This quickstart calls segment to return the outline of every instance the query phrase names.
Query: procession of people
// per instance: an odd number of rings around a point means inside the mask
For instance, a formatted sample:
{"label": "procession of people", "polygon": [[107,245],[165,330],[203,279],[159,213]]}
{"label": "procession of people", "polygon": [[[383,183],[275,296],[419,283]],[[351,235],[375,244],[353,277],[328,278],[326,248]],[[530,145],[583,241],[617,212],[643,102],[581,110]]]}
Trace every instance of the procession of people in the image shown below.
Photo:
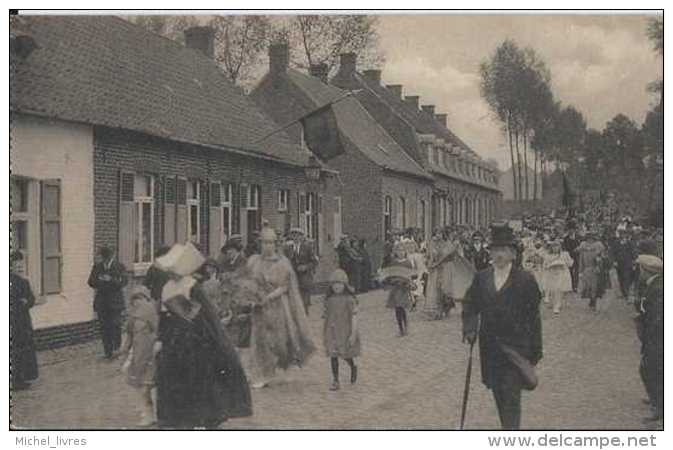
{"label": "procession of people", "polygon": [[[341,390],[339,359],[349,364],[351,384],[359,379],[355,359],[361,356],[360,294],[379,287],[385,291],[385,306],[391,310],[399,337],[410,336],[411,315],[416,313],[421,327],[423,322],[447,320],[454,308],[461,307],[464,343],[479,350],[482,382],[492,393],[502,429],[520,429],[522,421],[522,391],[537,387],[536,365],[543,357],[542,309],[548,307],[558,317],[571,299],[585,299],[589,313],[600,314],[604,308],[601,299],[609,288],[635,307],[637,335],[642,343],[639,369],[652,414],[648,421],[663,419],[663,260],[660,231],[635,224],[629,216],[598,220],[595,212],[556,211],[493,224],[486,230],[458,224],[435,230],[427,239],[420,229],[392,230],[386,242],[381,267],[373,267],[365,240],[345,235],[337,242],[338,268],[328,278],[326,291],[314,309],[314,278],[320,263],[312,242],[296,227],[281,237],[267,223],[246,247],[241,235],[230,235],[217,258],[207,260],[191,242],[160,248],[142,283],[125,290],[129,281],[125,267],[116,261],[114,249],[103,247],[87,281],[94,290],[93,308],[100,324],[104,359],[121,361],[126,382],[137,391],[142,413],[139,427],[215,429],[227,420],[253,415],[252,389],[272,388],[279,370],[304,367],[318,349],[308,318],[313,309],[323,322],[322,344],[332,372],[331,392]],[[21,277],[22,253],[14,252],[11,259],[12,390],[27,389],[38,374],[29,310],[35,302],[29,283]]]}

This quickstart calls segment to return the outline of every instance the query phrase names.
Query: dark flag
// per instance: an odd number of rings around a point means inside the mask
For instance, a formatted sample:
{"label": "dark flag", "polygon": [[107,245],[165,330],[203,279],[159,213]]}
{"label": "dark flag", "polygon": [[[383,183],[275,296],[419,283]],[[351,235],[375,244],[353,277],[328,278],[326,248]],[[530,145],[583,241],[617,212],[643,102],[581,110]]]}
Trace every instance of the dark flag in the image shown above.
{"label": "dark flag", "polygon": [[575,197],[574,193],[572,191],[569,181],[565,172],[561,175],[563,176],[563,192],[562,203],[564,207],[571,209],[574,203]]}
{"label": "dark flag", "polygon": [[322,160],[326,161],[339,155],[345,152],[340,136],[336,116],[332,107],[332,102],[306,115],[299,120],[302,124],[304,132],[304,139],[309,149]]}

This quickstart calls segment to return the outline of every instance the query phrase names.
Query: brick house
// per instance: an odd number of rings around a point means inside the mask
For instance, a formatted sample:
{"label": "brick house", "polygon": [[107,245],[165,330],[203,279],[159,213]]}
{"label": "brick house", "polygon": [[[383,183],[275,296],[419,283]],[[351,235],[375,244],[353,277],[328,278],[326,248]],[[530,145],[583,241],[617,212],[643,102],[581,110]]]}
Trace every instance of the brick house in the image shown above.
{"label": "brick house", "polygon": [[[333,200],[337,186],[336,172],[316,161],[306,149],[297,145],[267,116],[220,71],[212,59],[213,31],[202,26],[185,31],[186,46],[150,33],[122,19],[109,16],[84,16],[74,17],[36,16],[23,19],[36,48],[29,55],[12,58],[11,103],[12,221],[15,247],[26,252],[29,278],[43,302],[32,311],[36,329],[92,320],[92,293],[86,283],[97,249],[104,245],[115,247],[119,259],[136,279],[143,276],[159,246],[192,240],[208,255],[216,255],[229,234],[240,233],[248,239],[266,219],[280,232],[299,225],[314,239],[321,258],[320,275],[332,271],[337,261],[330,241],[338,218]],[[319,167],[320,178],[309,177],[309,167]]]}
{"label": "brick house", "polygon": [[349,91],[355,91],[357,99],[368,112],[409,155],[433,175],[435,181],[433,190],[431,214],[433,227],[442,227],[449,224],[468,224],[478,227],[484,227],[498,216],[501,195],[498,185],[498,170],[479,156],[447,127],[447,114],[436,114],[434,105],[419,105],[420,98],[416,96],[402,96],[402,85],[381,85],[381,70],[366,70],[362,73],[358,72],[356,65],[357,56],[351,52],[341,55],[339,69],[329,83]]}
{"label": "brick house", "polygon": [[[384,238],[388,230],[396,228],[420,227],[428,233],[430,229],[429,208],[433,182],[429,173],[416,161],[406,153],[353,96],[347,96],[347,92],[327,83],[327,70],[325,66],[314,66],[309,75],[288,67],[288,47],[283,44],[273,44],[269,52],[269,71],[251,93],[251,97],[277,122],[289,122],[332,102],[339,135],[345,149],[345,153],[328,160],[329,166],[339,172],[341,212],[343,221],[343,232],[366,239],[372,256],[374,267],[378,267],[382,259]],[[287,132],[297,144],[303,141],[303,129],[301,124],[295,124]]]}

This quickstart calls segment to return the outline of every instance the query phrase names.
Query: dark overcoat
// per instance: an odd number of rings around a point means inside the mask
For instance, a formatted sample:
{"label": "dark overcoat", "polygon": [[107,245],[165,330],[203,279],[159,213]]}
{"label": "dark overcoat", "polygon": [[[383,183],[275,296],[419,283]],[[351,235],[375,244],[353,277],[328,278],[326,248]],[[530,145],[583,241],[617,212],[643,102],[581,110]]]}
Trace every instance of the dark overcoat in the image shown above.
{"label": "dark overcoat", "polygon": [[516,350],[534,365],[542,358],[542,335],[539,308],[541,293],[533,275],[513,266],[508,278],[500,290],[496,290],[494,279],[494,269],[491,267],[476,274],[466,296],[463,311],[463,326],[464,334],[478,331],[482,381],[490,389],[500,377],[498,371],[512,368],[498,344],[500,342],[508,345]]}
{"label": "dark overcoat", "polygon": [[[125,266],[114,260],[109,266],[103,262],[96,263],[93,267],[88,280],[88,285],[95,290],[94,304],[93,305],[95,311],[108,310],[121,310],[125,309],[125,304],[122,289],[128,283]],[[111,279],[106,281],[100,278],[104,275],[109,275]]]}
{"label": "dark overcoat", "polygon": [[297,275],[298,282],[301,289],[308,289],[312,288],[315,269],[317,265],[317,259],[313,249],[313,245],[309,242],[300,242],[298,251],[296,251],[294,247],[291,247],[290,259],[294,270]]}
{"label": "dark overcoat", "polygon": [[10,272],[10,312],[11,362],[11,371],[13,380],[18,383],[36,379],[38,375],[38,367],[33,337],[33,327],[29,310],[35,305],[35,299],[28,281],[20,276]]}

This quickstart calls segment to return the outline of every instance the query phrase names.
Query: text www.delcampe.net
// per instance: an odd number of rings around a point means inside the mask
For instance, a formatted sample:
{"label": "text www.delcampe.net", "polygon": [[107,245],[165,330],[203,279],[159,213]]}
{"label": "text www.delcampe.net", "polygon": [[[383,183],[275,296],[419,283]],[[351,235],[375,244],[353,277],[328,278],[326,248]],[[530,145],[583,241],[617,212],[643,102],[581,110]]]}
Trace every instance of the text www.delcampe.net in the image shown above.
{"label": "text www.delcampe.net", "polygon": [[586,447],[602,449],[612,447],[656,447],[656,435],[642,436],[632,436],[624,438],[617,436],[584,436],[557,434],[557,435],[545,434],[539,437],[527,436],[488,436],[489,447]]}

